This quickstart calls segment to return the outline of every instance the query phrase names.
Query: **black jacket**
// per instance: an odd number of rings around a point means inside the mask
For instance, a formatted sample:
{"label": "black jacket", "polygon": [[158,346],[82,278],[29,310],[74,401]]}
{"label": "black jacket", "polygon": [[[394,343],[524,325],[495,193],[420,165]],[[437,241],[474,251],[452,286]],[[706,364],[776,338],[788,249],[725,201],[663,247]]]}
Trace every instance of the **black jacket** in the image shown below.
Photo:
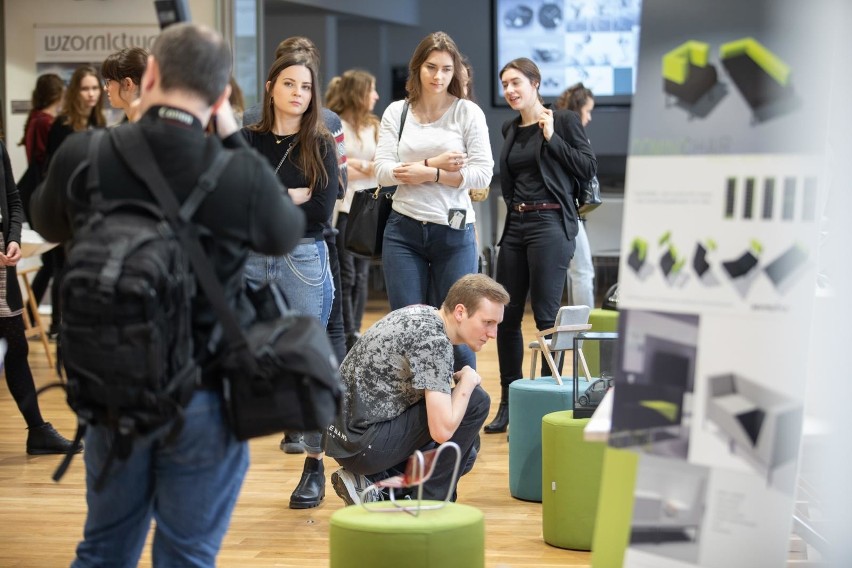
{"label": "black jacket", "polygon": [[[575,203],[575,198],[579,189],[578,179],[589,180],[597,173],[597,161],[579,117],[574,111],[554,110],[554,132],[549,142],[542,139],[542,145],[536,156],[546,188],[555,202],[560,203],[565,236],[572,240],[578,232],[578,216]],[[512,206],[515,181],[510,172],[507,160],[521,119],[519,115],[515,119],[505,122],[502,128],[504,140],[500,158],[500,172],[502,193],[507,206]],[[507,215],[503,231],[504,235],[511,215]]]}
{"label": "black jacket", "polygon": [[[202,238],[204,247],[224,288],[229,303],[246,323],[254,316],[244,293],[243,268],[249,250],[268,255],[282,255],[294,248],[303,234],[305,223],[303,214],[286,194],[266,160],[248,147],[238,131],[223,142],[225,148],[233,148],[235,154],[214,192],[205,199],[193,218],[208,236]],[[214,153],[224,150],[218,138],[206,136],[199,121],[181,110],[154,106],[137,124],[122,125],[116,128],[140,128],[145,136],[163,175],[181,203],[186,199]],[[75,215],[86,215],[85,206],[68,201],[67,186],[81,196],[85,183],[85,168],[78,169],[80,175],[72,176],[79,165],[85,161],[91,132],[72,134],[61,146],[51,160],[46,179],[33,196],[31,206],[34,228],[50,242],[65,242],[73,237]],[[106,199],[135,199],[157,202],[144,184],[132,175],[112,146],[102,148],[99,157],[100,189]],[[203,349],[218,318],[203,293],[198,293],[193,306],[193,319],[196,353],[202,361],[206,358]]]}
{"label": "black jacket", "polygon": [[[4,185],[3,191],[0,191],[0,213],[2,213],[2,228],[4,241],[7,247],[11,241],[20,244],[23,219],[23,209],[19,193],[15,183],[8,154],[5,146],[0,140],[0,153],[2,153],[2,161],[0,161],[0,177]],[[6,298],[9,308],[13,312],[22,308],[23,304],[15,266],[5,267],[7,285]]]}

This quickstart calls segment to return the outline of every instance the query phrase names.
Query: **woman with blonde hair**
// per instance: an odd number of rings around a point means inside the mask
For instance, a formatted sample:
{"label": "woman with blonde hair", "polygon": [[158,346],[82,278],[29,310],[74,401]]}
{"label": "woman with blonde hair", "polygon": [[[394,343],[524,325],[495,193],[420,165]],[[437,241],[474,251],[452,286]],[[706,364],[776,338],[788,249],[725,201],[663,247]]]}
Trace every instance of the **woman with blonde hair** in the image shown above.
{"label": "woman with blonde hair", "polygon": [[373,163],[378,137],[379,119],[372,111],[379,97],[375,87],[375,77],[369,72],[358,69],[345,71],[341,76],[332,79],[327,90],[326,106],[340,116],[343,127],[349,176],[349,181],[344,199],[337,202],[336,207],[337,248],[341,277],[341,298],[347,351],[353,346],[359,335],[368,292],[368,276],[371,260],[354,256],[345,249],[345,235],[352,198],[355,191],[372,189],[377,187]]}
{"label": "woman with blonde hair", "polygon": [[[378,183],[384,186],[397,185],[392,211],[385,230],[383,244],[383,267],[391,310],[414,304],[436,303],[445,297],[449,289],[460,277],[477,271],[478,256],[474,228],[475,216],[468,190],[489,186],[494,166],[484,112],[466,97],[463,87],[462,57],[454,41],[445,32],[434,32],[423,39],[416,48],[409,63],[409,75],[406,83],[407,99],[389,104],[382,118],[375,160],[375,170]],[[475,368],[476,362],[474,352],[468,346],[456,346],[455,351],[455,371],[467,365]]]}

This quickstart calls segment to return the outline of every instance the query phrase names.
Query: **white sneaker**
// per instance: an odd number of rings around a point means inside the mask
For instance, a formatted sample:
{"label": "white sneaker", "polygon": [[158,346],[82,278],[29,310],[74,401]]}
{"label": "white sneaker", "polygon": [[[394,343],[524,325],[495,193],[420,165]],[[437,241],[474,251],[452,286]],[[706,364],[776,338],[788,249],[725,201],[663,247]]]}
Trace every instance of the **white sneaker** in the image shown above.
{"label": "white sneaker", "polygon": [[[331,475],[331,483],[337,495],[348,505],[361,504],[361,493],[372,484],[364,475],[355,474],[343,468],[340,468]],[[382,500],[381,493],[377,491],[372,491],[363,497],[365,502],[372,502]]]}

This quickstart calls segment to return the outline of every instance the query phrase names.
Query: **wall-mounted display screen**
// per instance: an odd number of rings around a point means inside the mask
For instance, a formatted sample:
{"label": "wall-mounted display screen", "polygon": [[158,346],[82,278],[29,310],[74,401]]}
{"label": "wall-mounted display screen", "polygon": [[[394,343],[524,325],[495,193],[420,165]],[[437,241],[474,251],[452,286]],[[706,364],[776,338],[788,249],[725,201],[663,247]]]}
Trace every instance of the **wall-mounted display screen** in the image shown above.
{"label": "wall-mounted display screen", "polygon": [[641,0],[492,0],[495,75],[493,94],[494,105],[506,105],[497,73],[504,64],[517,57],[527,57],[536,62],[542,73],[541,95],[547,99],[554,99],[571,85],[581,82],[595,93],[596,104],[629,104],[634,91],[640,23]]}

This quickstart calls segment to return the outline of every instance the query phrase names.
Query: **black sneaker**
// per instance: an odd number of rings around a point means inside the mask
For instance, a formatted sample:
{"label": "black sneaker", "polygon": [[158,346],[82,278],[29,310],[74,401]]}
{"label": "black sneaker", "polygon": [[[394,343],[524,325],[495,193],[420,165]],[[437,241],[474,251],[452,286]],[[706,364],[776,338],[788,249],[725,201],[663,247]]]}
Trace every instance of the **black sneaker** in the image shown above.
{"label": "black sneaker", "polygon": [[[30,429],[29,428],[26,446],[27,453],[31,455],[66,454],[72,449],[73,442],[67,439],[57,432],[50,423],[45,423],[40,426]],[[80,453],[83,449],[82,444],[78,444],[73,450],[73,453]]]}
{"label": "black sneaker", "polygon": [[[331,475],[331,483],[337,495],[348,505],[360,504],[362,493],[372,483],[363,475],[355,474],[343,468],[340,468]],[[364,502],[373,502],[383,500],[381,493],[377,491],[372,491],[368,494],[364,495]]]}

